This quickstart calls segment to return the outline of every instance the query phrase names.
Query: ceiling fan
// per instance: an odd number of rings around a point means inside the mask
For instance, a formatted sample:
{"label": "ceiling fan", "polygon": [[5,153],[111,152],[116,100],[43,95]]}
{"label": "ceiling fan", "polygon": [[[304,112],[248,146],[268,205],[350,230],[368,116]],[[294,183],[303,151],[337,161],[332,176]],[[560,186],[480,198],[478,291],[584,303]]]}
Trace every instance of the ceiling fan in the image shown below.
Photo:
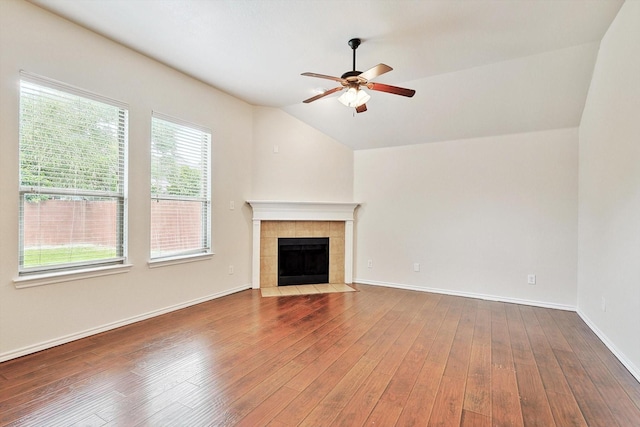
{"label": "ceiling fan", "polygon": [[371,82],[372,79],[392,70],[390,66],[381,63],[364,72],[356,71],[356,50],[361,43],[361,39],[355,38],[348,41],[348,43],[353,52],[353,70],[345,72],[341,77],[335,77],[321,74],[306,72],[301,75],[306,76],[327,79],[339,82],[341,85],[317,95],[303,101],[305,103],[309,103],[342,90],[347,89],[338,99],[340,102],[349,107],[354,107],[357,113],[367,111],[366,102],[370,99],[370,95],[366,93],[363,89],[365,87],[372,90],[410,97],[415,94],[415,90],[379,83]]}

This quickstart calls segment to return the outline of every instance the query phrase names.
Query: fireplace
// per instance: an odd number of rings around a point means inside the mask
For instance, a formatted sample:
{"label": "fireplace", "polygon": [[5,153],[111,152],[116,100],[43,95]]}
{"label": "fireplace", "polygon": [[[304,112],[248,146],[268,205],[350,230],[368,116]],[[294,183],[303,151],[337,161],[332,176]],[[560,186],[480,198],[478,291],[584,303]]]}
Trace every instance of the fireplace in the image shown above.
{"label": "fireplace", "polygon": [[278,286],[329,283],[329,238],[317,238],[310,237],[306,238],[278,238]]}
{"label": "fireplace", "polygon": [[248,201],[253,210],[253,236],[252,285],[254,289],[278,286],[278,239],[283,238],[328,238],[329,242],[329,278],[322,283],[352,283],[354,212],[359,204],[347,202],[300,202],[278,201]]}

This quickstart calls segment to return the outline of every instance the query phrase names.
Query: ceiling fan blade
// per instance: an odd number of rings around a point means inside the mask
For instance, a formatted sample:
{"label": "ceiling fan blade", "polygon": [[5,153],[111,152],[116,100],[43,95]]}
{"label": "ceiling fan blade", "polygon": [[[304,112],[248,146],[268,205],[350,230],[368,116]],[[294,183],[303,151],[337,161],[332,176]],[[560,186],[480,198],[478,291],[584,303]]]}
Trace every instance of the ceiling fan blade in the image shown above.
{"label": "ceiling fan blade", "polygon": [[404,88],[389,85],[378,83],[371,82],[366,85],[369,89],[393,94],[400,95],[408,97],[412,97],[415,93],[415,90]]}
{"label": "ceiling fan blade", "polygon": [[355,108],[355,109],[357,113],[361,113],[367,111],[367,109],[366,104],[363,104],[359,106]]}
{"label": "ceiling fan blade", "polygon": [[329,95],[334,93],[343,89],[345,87],[340,86],[326,91],[303,101],[303,103],[309,103]]}
{"label": "ceiling fan blade", "polygon": [[368,81],[373,79],[383,74],[393,70],[393,68],[385,64],[381,63],[358,75]]}
{"label": "ceiling fan blade", "polygon": [[344,79],[337,77],[320,74],[308,72],[307,72],[300,74],[303,76],[313,77],[326,79],[333,80],[339,82],[346,85],[346,81]]}

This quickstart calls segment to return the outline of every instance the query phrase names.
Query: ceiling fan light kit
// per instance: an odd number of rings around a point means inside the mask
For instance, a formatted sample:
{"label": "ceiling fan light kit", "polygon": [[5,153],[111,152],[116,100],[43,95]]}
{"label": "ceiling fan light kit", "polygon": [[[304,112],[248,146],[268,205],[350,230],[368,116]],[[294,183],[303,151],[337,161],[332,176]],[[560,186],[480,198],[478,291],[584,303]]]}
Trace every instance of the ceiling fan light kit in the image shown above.
{"label": "ceiling fan light kit", "polygon": [[345,106],[355,108],[360,106],[366,103],[372,97],[362,89],[351,87],[337,99]]}
{"label": "ceiling fan light kit", "polygon": [[361,88],[365,87],[371,90],[385,92],[402,96],[411,97],[415,94],[415,90],[409,89],[378,83],[371,82],[372,79],[392,70],[390,66],[381,63],[364,72],[356,71],[356,50],[361,43],[361,39],[355,38],[348,41],[348,43],[353,52],[353,70],[343,73],[341,77],[337,77],[308,72],[302,73],[303,76],[313,77],[327,79],[339,82],[342,85],[326,91],[303,101],[305,103],[309,103],[347,88],[347,90],[337,99],[343,104],[348,107],[354,108],[358,114],[367,110],[366,103],[372,97]]}

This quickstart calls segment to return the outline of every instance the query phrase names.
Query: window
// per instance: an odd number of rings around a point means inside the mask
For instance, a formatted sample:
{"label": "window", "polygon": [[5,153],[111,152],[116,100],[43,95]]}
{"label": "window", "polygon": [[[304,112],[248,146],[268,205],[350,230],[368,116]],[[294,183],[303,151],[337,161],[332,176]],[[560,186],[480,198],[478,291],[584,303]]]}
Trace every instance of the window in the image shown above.
{"label": "window", "polygon": [[20,164],[19,268],[21,274],[71,270],[93,266],[123,263],[126,255],[125,237],[126,185],[126,151],[128,128],[128,113],[125,105],[48,79],[22,73],[20,84],[20,134],[19,138]]}
{"label": "window", "polygon": [[154,113],[152,118],[151,147],[151,260],[156,259],[210,253],[210,156],[211,132],[192,124],[185,123],[173,118]]}

